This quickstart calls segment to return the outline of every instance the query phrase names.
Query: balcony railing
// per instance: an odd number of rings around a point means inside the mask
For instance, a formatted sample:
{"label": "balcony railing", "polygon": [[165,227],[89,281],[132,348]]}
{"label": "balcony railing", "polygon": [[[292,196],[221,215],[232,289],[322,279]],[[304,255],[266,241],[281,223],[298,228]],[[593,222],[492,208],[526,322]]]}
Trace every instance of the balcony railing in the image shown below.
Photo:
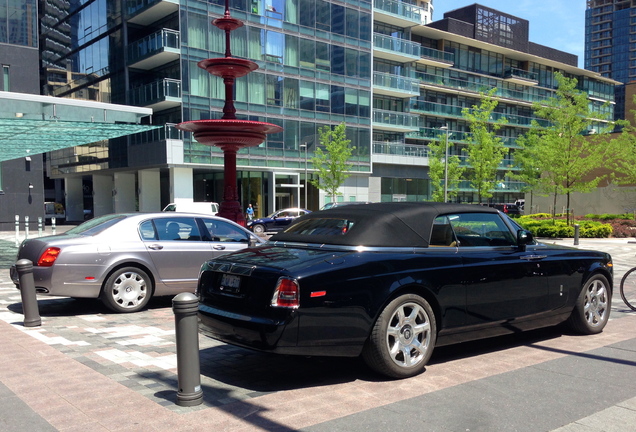
{"label": "balcony railing", "polygon": [[[417,78],[423,83],[436,85],[465,91],[478,93],[482,92],[486,93],[493,88],[491,78],[486,79],[490,82],[480,82],[477,76],[475,81],[469,81],[461,79],[451,78],[441,75],[431,74],[420,72],[414,72],[413,76]],[[541,90],[545,93],[540,94],[536,94],[532,92],[511,90],[498,85],[495,96],[530,102],[540,102],[555,94],[546,90]]]}
{"label": "balcony railing", "polygon": [[415,130],[419,129],[420,118],[419,115],[385,110],[373,109],[373,123],[388,126],[389,129],[398,130]]}
{"label": "balcony railing", "polygon": [[149,143],[167,140],[183,140],[183,132],[177,129],[176,128],[176,124],[170,123],[166,123],[163,128],[155,129],[131,135],[131,144],[140,144]]}
{"label": "balcony railing", "polygon": [[157,102],[171,98],[181,99],[181,81],[179,80],[165,78],[165,79],[156,81],[131,90],[131,99],[133,105],[142,106],[147,106]]}
{"label": "balcony railing", "polygon": [[[439,139],[443,140],[445,137],[446,131],[436,128],[420,128],[420,130],[415,132],[409,132],[405,134],[405,137],[411,139],[417,139],[428,140]],[[458,131],[453,130],[449,132],[449,142],[468,143],[470,132]],[[516,138],[504,136],[498,136],[501,140],[505,147],[514,148],[520,147],[516,144]]]}
{"label": "balcony railing", "polygon": [[374,141],[372,144],[372,148],[373,154],[392,155],[396,156],[419,157],[428,157],[429,151],[427,147],[420,145],[416,145],[399,142],[390,142]]}
{"label": "balcony railing", "polygon": [[431,48],[427,47],[421,47],[421,57],[424,59],[431,59],[440,62],[448,64],[449,66],[454,64],[454,53],[451,53]]}
{"label": "balcony railing", "polygon": [[[459,118],[463,118],[462,111],[463,111],[463,107],[449,105],[431,102],[427,102],[418,100],[410,100],[410,111],[416,111],[425,114],[431,114],[444,115]],[[539,125],[543,127],[547,127],[551,124],[545,120],[536,118],[511,114],[506,114],[493,112],[490,119],[494,122],[499,120],[505,118],[508,126],[515,126],[530,127],[535,119]]]}
{"label": "balcony railing", "polygon": [[374,87],[380,87],[394,91],[398,93],[407,93],[413,95],[420,95],[419,81],[416,79],[380,72],[374,72],[373,77],[373,83]]}
{"label": "balcony railing", "polygon": [[394,0],[374,0],[373,4],[375,9],[384,13],[396,16],[416,24],[421,24],[422,10],[420,7],[402,1]]}
{"label": "balcony railing", "polygon": [[170,49],[180,49],[180,35],[178,31],[167,29],[162,29],[162,30],[147,36],[130,44],[128,48],[128,63],[134,63],[146,57],[162,51],[167,48]]}
{"label": "balcony railing", "polygon": [[521,69],[515,68],[508,68],[504,73],[504,79],[511,80],[517,79],[518,80],[534,83],[538,83],[538,77],[539,79],[538,73],[527,71]]}
{"label": "balcony railing", "polygon": [[374,49],[378,49],[395,53],[405,56],[417,58],[420,58],[421,54],[421,44],[407,40],[378,33],[374,33]]}

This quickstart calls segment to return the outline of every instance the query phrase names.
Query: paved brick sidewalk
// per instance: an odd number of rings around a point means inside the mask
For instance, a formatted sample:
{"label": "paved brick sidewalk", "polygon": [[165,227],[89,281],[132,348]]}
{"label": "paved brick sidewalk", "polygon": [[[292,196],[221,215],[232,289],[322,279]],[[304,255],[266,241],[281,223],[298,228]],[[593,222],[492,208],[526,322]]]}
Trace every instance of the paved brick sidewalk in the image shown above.
{"label": "paved brick sidewalk", "polygon": [[[175,339],[171,299],[154,299],[147,310],[134,314],[111,314],[97,301],[39,297],[42,327],[23,328],[20,295],[11,282],[4,263],[14,260],[15,242],[0,237],[0,320],[0,346],[4,347],[0,361],[0,382],[32,411],[58,430],[128,431],[228,430],[298,430],[420,396],[509,372],[519,371],[532,366],[636,338],[636,314],[627,313],[622,305],[615,300],[612,319],[604,333],[591,337],[569,336],[554,329],[486,342],[462,345],[462,352],[438,350],[424,375],[401,381],[385,381],[372,373],[357,359],[298,358],[267,355],[225,345],[204,337],[200,337],[201,373],[204,401],[201,406],[186,408],[175,405],[177,388]],[[611,249],[618,267],[627,269],[633,259],[636,245],[621,241],[602,245],[603,249]],[[582,241],[581,247],[595,248]]]}

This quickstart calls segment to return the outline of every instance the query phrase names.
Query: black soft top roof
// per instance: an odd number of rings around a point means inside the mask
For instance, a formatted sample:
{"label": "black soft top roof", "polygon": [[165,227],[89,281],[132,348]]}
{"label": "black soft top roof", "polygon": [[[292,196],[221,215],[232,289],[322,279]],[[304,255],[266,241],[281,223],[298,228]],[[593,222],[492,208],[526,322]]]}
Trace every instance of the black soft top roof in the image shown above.
{"label": "black soft top roof", "polygon": [[356,246],[415,247],[428,247],[434,219],[439,215],[465,213],[498,213],[497,209],[478,205],[451,204],[428,202],[394,202],[349,206],[343,206],[315,212],[302,216],[295,220],[293,225],[311,219],[339,219],[353,221],[353,227],[344,235],[312,235],[292,233],[284,231],[271,237],[270,242],[294,242]]}

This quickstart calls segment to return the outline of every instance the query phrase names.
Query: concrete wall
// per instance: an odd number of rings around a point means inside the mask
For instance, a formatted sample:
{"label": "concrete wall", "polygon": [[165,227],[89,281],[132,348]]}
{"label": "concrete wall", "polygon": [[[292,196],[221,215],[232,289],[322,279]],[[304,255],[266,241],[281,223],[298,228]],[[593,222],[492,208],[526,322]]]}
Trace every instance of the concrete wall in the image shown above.
{"label": "concrete wall", "polygon": [[[575,216],[583,216],[587,214],[601,214],[606,213],[610,214],[633,213],[636,209],[636,187],[621,187],[614,185],[607,185],[609,186],[599,188],[587,194],[577,193],[572,193],[570,207]],[[553,196],[543,197],[528,193],[525,197],[525,213],[550,213],[554,205],[554,200]],[[557,199],[556,209],[558,213],[562,213],[566,207],[566,196],[560,195]]]}

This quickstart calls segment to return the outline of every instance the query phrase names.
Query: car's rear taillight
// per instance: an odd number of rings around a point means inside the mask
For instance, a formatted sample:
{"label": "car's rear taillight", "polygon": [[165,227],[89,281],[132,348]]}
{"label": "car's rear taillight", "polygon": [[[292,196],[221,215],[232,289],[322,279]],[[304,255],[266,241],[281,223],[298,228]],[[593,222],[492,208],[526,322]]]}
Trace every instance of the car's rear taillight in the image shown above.
{"label": "car's rear taillight", "polygon": [[294,308],[294,309],[299,307],[299,286],[297,281],[289,278],[281,277],[278,281],[274,294],[271,301],[271,306],[276,307]]}
{"label": "car's rear taillight", "polygon": [[38,260],[37,265],[45,267],[46,266],[52,266],[59,255],[60,251],[60,248],[54,247],[49,247],[43,253]]}

